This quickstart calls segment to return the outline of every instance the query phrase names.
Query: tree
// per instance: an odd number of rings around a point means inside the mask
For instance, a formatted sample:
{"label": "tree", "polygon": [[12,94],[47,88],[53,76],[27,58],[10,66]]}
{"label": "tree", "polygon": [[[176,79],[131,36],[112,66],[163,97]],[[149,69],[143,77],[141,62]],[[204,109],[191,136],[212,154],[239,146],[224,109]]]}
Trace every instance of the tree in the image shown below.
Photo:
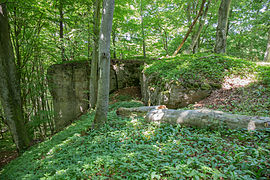
{"label": "tree", "polygon": [[268,34],[268,41],[266,50],[264,58],[264,61],[266,61],[270,62],[270,29],[269,27]]}
{"label": "tree", "polygon": [[29,145],[30,141],[25,127],[25,122],[23,116],[21,100],[20,84],[17,76],[18,76],[17,70],[15,64],[15,59],[11,42],[9,29],[9,25],[6,6],[5,4],[0,4],[0,95],[1,103],[3,107],[7,123],[11,132],[14,141],[16,145],[18,151],[21,152],[26,149]]}
{"label": "tree", "polygon": [[216,38],[215,53],[226,53],[227,40],[228,24],[229,11],[230,11],[231,0],[221,0],[221,3],[219,9],[218,21],[218,25],[216,31]]}
{"label": "tree", "polygon": [[91,63],[91,67],[90,86],[90,107],[93,108],[96,106],[97,97],[98,87],[98,62],[99,56],[98,58],[99,50],[98,52],[99,44],[99,40],[100,22],[100,12],[101,0],[94,0],[94,6],[93,25],[93,31],[94,35],[93,40],[93,51]]}
{"label": "tree", "polygon": [[193,36],[192,41],[189,48],[188,53],[192,53],[190,52],[196,53],[196,47],[197,47],[199,43],[198,44],[200,37],[201,33],[204,26],[207,14],[209,7],[210,3],[211,5],[211,0],[209,0],[204,11],[202,16],[201,17],[199,21],[199,25],[198,29]]}
{"label": "tree", "polygon": [[61,47],[61,58],[63,62],[66,61],[65,54],[64,44],[64,40],[62,39],[64,39],[63,28],[64,28],[63,21],[64,17],[62,16],[64,15],[63,12],[63,0],[59,0],[59,15],[60,13],[59,26],[60,39]]}
{"label": "tree", "polygon": [[142,40],[143,52],[143,57],[146,58],[146,54],[145,39],[144,27],[143,12],[143,4],[142,0],[140,2],[140,11],[141,25]]}
{"label": "tree", "polygon": [[203,0],[201,6],[200,10],[193,22],[189,28],[189,29],[185,36],[183,40],[177,49],[174,53],[173,56],[177,55],[177,54],[184,44],[186,40],[191,32],[198,19],[201,15],[203,12],[204,5],[206,1],[207,0]]}
{"label": "tree", "polygon": [[99,48],[99,66],[100,68],[98,84],[98,92],[97,101],[96,112],[94,120],[94,128],[98,128],[101,125],[107,121],[108,104],[109,100],[109,91],[110,69],[110,39],[112,28],[112,24],[114,8],[114,0],[104,0],[103,5],[102,17],[100,33]]}

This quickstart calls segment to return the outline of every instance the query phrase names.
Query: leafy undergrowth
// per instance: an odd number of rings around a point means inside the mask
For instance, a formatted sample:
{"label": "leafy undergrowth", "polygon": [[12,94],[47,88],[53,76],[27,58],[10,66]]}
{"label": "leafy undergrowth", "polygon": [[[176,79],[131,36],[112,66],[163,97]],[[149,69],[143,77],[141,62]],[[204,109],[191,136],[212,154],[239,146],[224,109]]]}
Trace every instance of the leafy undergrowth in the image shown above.
{"label": "leafy undergrowth", "polygon": [[159,84],[163,82],[169,82],[173,81],[181,84],[187,87],[202,88],[212,87],[218,89],[226,76],[235,75],[244,76],[250,72],[254,72],[256,64],[242,59],[240,59],[233,57],[216,54],[209,54],[199,53],[192,55],[181,55],[176,57],[170,58],[165,58],[160,60],[152,61],[149,66],[145,67],[145,74],[154,74],[158,80],[156,83]]}
{"label": "leafy undergrowth", "polygon": [[51,139],[34,146],[20,157],[5,166],[0,175],[0,179],[260,179],[265,179],[269,178],[270,172],[270,140],[269,133],[256,131],[251,133],[244,131],[234,131],[230,130],[212,131],[205,129],[196,129],[166,124],[159,125],[146,122],[140,118],[121,118],[116,115],[115,111],[117,107],[124,106],[128,107],[133,106],[140,106],[140,103],[135,103],[119,102],[110,109],[108,123],[101,129],[97,131],[89,129],[93,120],[93,113],[86,115],[63,131],[55,135]]}
{"label": "leafy undergrowth", "polygon": [[12,138],[10,132],[6,131],[8,132],[3,133],[3,137],[0,138],[0,169],[6,164],[13,159],[15,159],[18,155],[17,150],[16,152],[16,147],[12,140]]}

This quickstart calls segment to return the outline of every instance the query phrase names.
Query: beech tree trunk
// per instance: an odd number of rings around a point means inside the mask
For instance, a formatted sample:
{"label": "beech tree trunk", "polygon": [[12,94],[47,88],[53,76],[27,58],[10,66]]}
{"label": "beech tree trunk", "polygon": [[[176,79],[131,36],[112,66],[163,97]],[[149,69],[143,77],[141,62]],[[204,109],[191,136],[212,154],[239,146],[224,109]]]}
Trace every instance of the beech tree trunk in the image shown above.
{"label": "beech tree trunk", "polygon": [[91,108],[95,108],[97,100],[98,84],[98,70],[99,62],[98,64],[99,59],[98,54],[99,56],[99,49],[98,51],[99,45],[99,40],[100,22],[100,12],[101,0],[93,0],[95,1],[94,5],[93,28],[93,34],[94,32],[93,41],[93,49],[91,65],[90,85],[90,106]]}
{"label": "beech tree trunk", "polygon": [[219,9],[218,25],[216,31],[216,41],[215,50],[214,48],[215,53],[226,53],[227,40],[228,24],[228,19],[230,10],[231,0],[221,0],[221,3]]}
{"label": "beech tree trunk", "polygon": [[256,117],[240,115],[227,113],[220,111],[211,110],[207,109],[187,110],[160,109],[160,107],[163,108],[163,106],[142,106],[144,107],[130,108],[120,108],[117,110],[117,114],[127,117],[134,116],[145,116],[146,119],[153,122],[179,124],[202,128],[218,129],[223,128],[237,129],[242,128],[249,130],[262,129],[270,126],[270,117]]}
{"label": "beech tree trunk", "polygon": [[264,61],[270,62],[270,29],[269,27],[268,34],[268,41],[266,50],[264,58]]}
{"label": "beech tree trunk", "polygon": [[22,110],[20,88],[20,84],[17,76],[17,72],[15,64],[15,59],[11,42],[9,28],[7,13],[6,4],[0,4],[0,98],[4,111],[5,117],[18,151],[21,152],[26,149],[29,145],[29,138],[25,127],[25,123]]}
{"label": "beech tree trunk", "polygon": [[110,40],[112,28],[112,22],[113,18],[114,6],[115,1],[113,0],[104,0],[103,5],[103,10],[100,33],[99,50],[99,60],[100,66],[98,85],[98,92],[97,101],[96,112],[94,120],[94,124],[93,126],[94,128],[98,128],[107,121],[108,104],[109,100],[110,68]]}

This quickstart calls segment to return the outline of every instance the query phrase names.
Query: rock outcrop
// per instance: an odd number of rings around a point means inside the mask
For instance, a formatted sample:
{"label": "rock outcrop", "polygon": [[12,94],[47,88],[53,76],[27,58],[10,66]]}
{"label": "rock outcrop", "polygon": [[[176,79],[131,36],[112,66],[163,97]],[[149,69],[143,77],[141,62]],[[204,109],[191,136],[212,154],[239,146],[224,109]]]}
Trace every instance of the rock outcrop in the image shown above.
{"label": "rock outcrop", "polygon": [[[57,64],[53,65],[49,68],[47,72],[48,76],[49,88],[51,93],[53,97],[54,110],[55,118],[55,128],[57,132],[61,130],[68,125],[82,114],[89,108],[88,104],[89,94],[90,70],[90,66],[88,61],[78,61],[76,62],[70,62],[62,64]],[[110,82],[110,92],[126,87],[134,85],[139,85],[140,67],[141,62],[121,61],[112,61],[112,63],[110,75],[111,75]]]}
{"label": "rock outcrop", "polygon": [[71,62],[73,63],[57,64],[51,66],[48,70],[48,76],[49,88],[53,98],[54,109],[55,119],[55,127],[56,131],[59,131],[71,123],[75,119],[88,109],[88,100],[89,78],[89,64],[86,62]]}
{"label": "rock outcrop", "polygon": [[209,96],[214,88],[207,84],[202,85],[204,86],[196,87],[190,87],[184,86],[179,83],[174,81],[170,82],[161,82],[156,78],[154,74],[148,75],[144,73],[142,73],[141,80],[141,86],[142,98],[143,102],[147,105],[156,105],[163,104],[172,109],[181,108],[193,103],[197,102]]}

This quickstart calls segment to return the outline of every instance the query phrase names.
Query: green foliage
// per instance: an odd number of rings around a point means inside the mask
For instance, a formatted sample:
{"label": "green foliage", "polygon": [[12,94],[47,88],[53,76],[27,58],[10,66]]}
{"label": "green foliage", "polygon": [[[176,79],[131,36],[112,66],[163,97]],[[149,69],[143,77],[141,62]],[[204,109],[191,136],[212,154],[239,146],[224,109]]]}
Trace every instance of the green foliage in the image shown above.
{"label": "green foliage", "polygon": [[[206,108],[220,110],[225,112],[229,112],[233,113],[254,116],[269,116],[270,114],[270,70],[270,66],[266,64],[267,65],[260,65],[255,68],[255,72],[248,74],[252,76],[256,75],[253,80],[254,82],[242,87],[238,87],[227,90],[223,90],[217,93],[222,97],[215,97],[215,99],[210,98],[210,100],[207,100],[204,106]],[[189,109],[193,109],[193,103],[186,108]]]}
{"label": "green foliage", "polygon": [[[195,179],[255,179],[259,178],[266,179],[269,174],[269,158],[270,151],[269,132],[261,132],[255,131],[251,133],[244,131],[211,131],[204,129],[196,129],[166,124],[159,125],[147,122],[143,119],[139,118],[121,118],[116,115],[115,111],[111,111],[108,116],[109,122],[98,131],[92,130],[88,130],[91,126],[93,119],[93,114],[85,115],[78,121],[63,131],[57,134],[50,139],[33,147],[19,158],[13,161],[1,170],[0,179],[127,179],[186,179],[190,178]],[[126,102],[121,104],[127,106]],[[130,103],[129,107],[134,105]]]}
{"label": "green foliage", "polygon": [[6,152],[15,151],[16,149],[16,147],[13,141],[12,142],[12,137],[10,132],[8,130],[4,135],[3,134],[4,138],[1,138],[0,141],[0,152]]}
{"label": "green foliage", "polygon": [[242,59],[238,59],[233,57],[225,56],[214,54],[197,54],[193,55],[184,55],[178,56],[174,58],[167,58],[160,60],[154,61],[149,67],[145,67],[145,74],[153,74],[161,81],[157,81],[157,84],[162,81],[165,82],[175,82],[180,83],[186,86],[192,86],[196,88],[209,88],[213,87],[214,88],[219,87],[223,80],[225,76],[236,75],[244,76],[248,72],[253,72],[254,70],[255,64],[251,62]]}
{"label": "green foliage", "polygon": [[270,89],[270,65],[266,66],[258,66],[257,73],[258,71],[258,76],[259,80],[261,80],[266,86],[267,84]]}

